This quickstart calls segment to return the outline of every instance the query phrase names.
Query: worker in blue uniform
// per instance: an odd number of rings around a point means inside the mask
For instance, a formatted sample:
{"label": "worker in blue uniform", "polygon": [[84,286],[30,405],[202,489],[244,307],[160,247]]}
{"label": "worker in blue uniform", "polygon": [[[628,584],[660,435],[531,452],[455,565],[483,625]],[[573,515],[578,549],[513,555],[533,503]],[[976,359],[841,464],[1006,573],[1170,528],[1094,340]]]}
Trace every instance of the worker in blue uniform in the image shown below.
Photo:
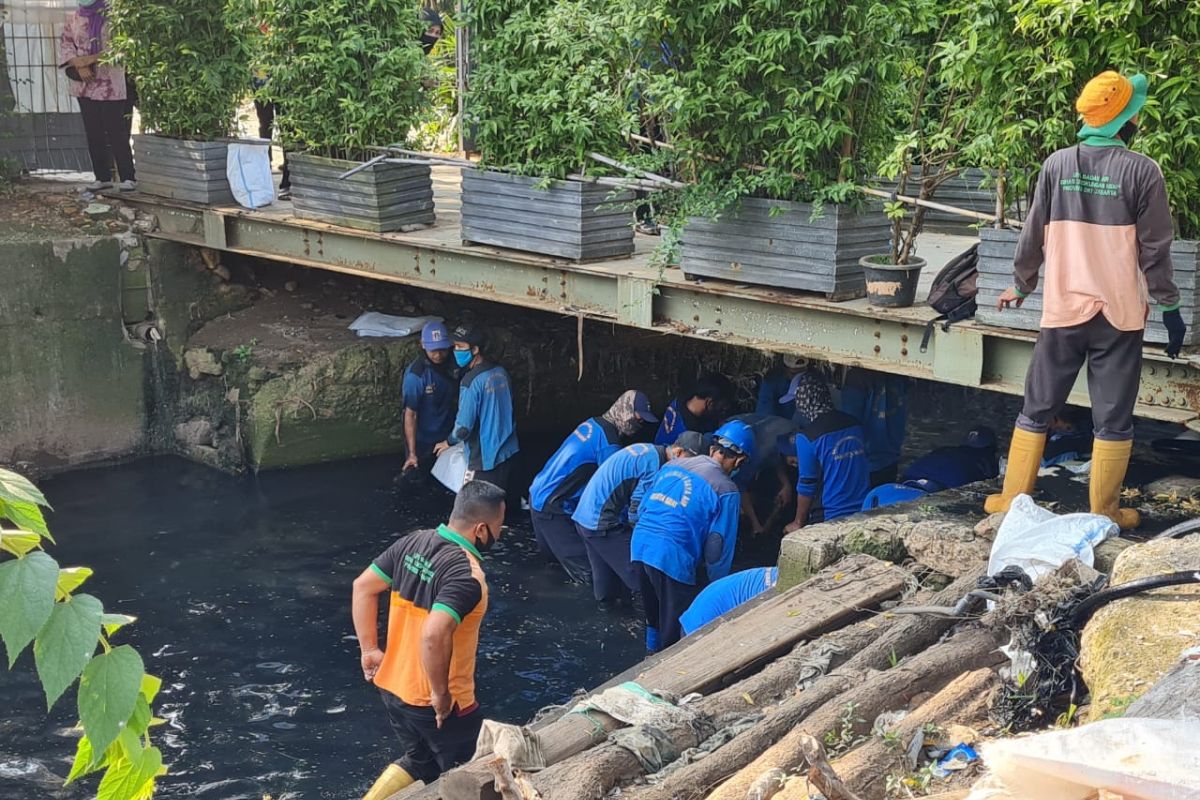
{"label": "worker in blue uniform", "polygon": [[1053,419],[1049,426],[1048,436],[1041,461],[1041,467],[1049,467],[1069,461],[1090,461],[1094,440],[1094,431],[1090,410],[1074,406],[1068,406]]}
{"label": "worker in blue uniform", "polygon": [[701,376],[669,403],[662,416],[662,421],[654,439],[654,444],[664,446],[672,444],[681,433],[688,430],[700,433],[711,433],[719,426],[733,406],[735,391],[732,382],[724,375],[708,373]]}
{"label": "worker in blue uniform", "polygon": [[492,363],[485,355],[486,337],[480,329],[470,325],[460,325],[452,333],[454,359],[457,366],[465,371],[460,381],[459,406],[451,434],[434,448],[437,456],[454,444],[463,443],[468,466],[464,482],[483,480],[503,488],[507,488],[513,457],[520,451],[514,418],[511,380],[503,366]]}
{"label": "worker in blue uniform", "polygon": [[812,523],[831,520],[860,511],[869,489],[869,468],[862,427],[855,418],[834,408],[828,386],[823,378],[811,371],[797,376],[780,402],[791,401],[796,405],[798,419],[811,420],[796,435],[779,440],[780,451],[798,470],[796,489],[796,519],[784,529],[786,534]]}
{"label": "worker in blue uniform", "polygon": [[673,445],[664,447],[642,442],[629,445],[606,460],[594,473],[584,489],[572,518],[586,549],[591,570],[594,598],[602,605],[627,598],[640,590],[640,583],[630,557],[632,527],[637,522],[639,506],[646,490],[661,467],[669,461],[708,453],[712,437],[690,431],[682,434]]}
{"label": "worker in blue uniform", "polygon": [[778,580],[778,567],[759,567],[730,574],[710,584],[702,590],[685,612],[679,617],[683,635],[687,636],[714,620],[727,614],[739,606],[773,588]]}
{"label": "worker in blue uniform", "polygon": [[730,477],[753,456],[754,442],[753,432],[743,422],[731,421],[715,431],[709,454],[675,460],[660,469],[641,502],[631,542],[631,557],[638,572],[647,623],[646,649],[653,653],[674,643],[681,637],[679,617],[691,603],[702,586],[728,574],[736,545],[740,509],[739,490]]}
{"label": "worker in blue uniform", "polygon": [[999,474],[995,432],[990,427],[982,426],[969,432],[963,445],[938,448],[912,462],[902,473],[900,482],[883,484],[873,489],[864,502],[864,510],[910,501],[929,494],[994,478]]}
{"label": "worker in blue uniform", "polygon": [[453,346],[449,333],[441,321],[431,321],[424,326],[421,333],[422,355],[415,359],[405,371],[402,382],[403,426],[406,448],[406,456],[402,469],[402,476],[429,474],[434,460],[434,447],[450,434],[454,421],[458,391],[458,379],[450,359],[450,352]]}
{"label": "worker in blue uniform", "polygon": [[[756,501],[766,495],[770,495],[773,509],[772,518],[776,511],[789,505],[793,498],[792,482],[776,445],[780,437],[795,433],[798,429],[790,414],[786,418],[772,414],[753,412],[733,416],[729,419],[744,422],[753,432],[755,443],[753,457],[732,477],[741,492],[741,510],[752,535],[757,536],[766,530],[766,524],[759,515]],[[786,386],[780,391],[786,391]]]}
{"label": "worker in blue uniform", "polygon": [[901,375],[878,373],[853,367],[849,372],[840,393],[838,408],[858,420],[864,430],[864,439],[870,470],[870,486],[897,481],[898,467],[907,430],[907,409],[908,379]]}
{"label": "worker in blue uniform", "polygon": [[621,395],[604,414],[584,421],[567,437],[533,480],[528,493],[532,522],[538,547],[543,554],[554,557],[574,581],[587,584],[592,580],[586,547],[571,518],[587,483],[599,467],[623,446],[646,436],[646,426],[659,421],[653,413],[647,396],[640,391],[628,390]]}
{"label": "worker in blue uniform", "polygon": [[[800,356],[785,354],[779,356],[776,361],[761,378],[756,402],[755,413],[776,416],[790,420],[794,413],[794,406],[790,403],[778,403],[779,399],[786,391],[792,379],[805,368],[807,360]],[[769,449],[774,452],[774,446]]]}

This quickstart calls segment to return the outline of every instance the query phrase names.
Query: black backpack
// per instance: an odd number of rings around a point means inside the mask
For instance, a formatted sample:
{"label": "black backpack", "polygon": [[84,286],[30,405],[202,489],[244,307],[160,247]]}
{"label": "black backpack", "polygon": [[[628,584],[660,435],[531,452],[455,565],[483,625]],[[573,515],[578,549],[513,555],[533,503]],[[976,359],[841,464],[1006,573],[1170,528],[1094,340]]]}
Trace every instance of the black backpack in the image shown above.
{"label": "black backpack", "polygon": [[936,324],[940,322],[943,331],[948,331],[952,323],[973,317],[977,309],[978,251],[979,244],[975,244],[966,251],[951,259],[935,277],[926,302],[941,315],[927,323],[920,350],[926,352]]}

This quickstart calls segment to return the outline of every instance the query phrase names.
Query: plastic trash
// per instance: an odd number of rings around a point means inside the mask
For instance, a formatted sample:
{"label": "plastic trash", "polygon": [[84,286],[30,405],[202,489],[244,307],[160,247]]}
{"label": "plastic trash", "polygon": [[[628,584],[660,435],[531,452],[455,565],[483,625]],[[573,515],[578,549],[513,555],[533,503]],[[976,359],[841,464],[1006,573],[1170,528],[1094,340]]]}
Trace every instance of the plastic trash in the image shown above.
{"label": "plastic trash", "polygon": [[982,786],[977,786],[967,800],[1024,800],[1028,798],[1053,798],[1057,800],[1090,800],[1102,789],[1130,800],[1194,800],[1200,796],[1200,721],[1164,720],[1127,717],[1100,721],[1077,728],[991,742],[982,746],[982,757],[992,773]]}
{"label": "plastic trash", "polygon": [[965,769],[973,763],[977,761],[979,757],[977,753],[970,745],[960,744],[949,750],[929,771],[937,778],[947,778],[951,773]]}
{"label": "plastic trash", "polygon": [[1118,535],[1120,529],[1105,516],[1081,513],[1058,515],[1040,507],[1027,495],[1018,495],[1014,500],[1000,527],[993,545],[988,565],[988,575],[995,575],[1007,566],[1020,566],[1035,582],[1071,559],[1076,559],[1090,567],[1094,565],[1093,547],[1106,539]]}
{"label": "plastic trash", "polygon": [[468,467],[463,444],[459,443],[444,451],[437,459],[431,471],[432,475],[449,490],[457,494],[465,482],[465,475]]}
{"label": "plastic trash", "polygon": [[442,317],[430,316],[404,317],[384,314],[379,312],[364,312],[349,325],[349,329],[356,332],[359,337],[404,337],[420,332],[425,325],[430,322],[442,322]]}
{"label": "plastic trash", "polygon": [[274,201],[276,196],[271,171],[269,139],[232,141],[227,147],[227,178],[234,198],[241,206],[253,209],[268,205]]}

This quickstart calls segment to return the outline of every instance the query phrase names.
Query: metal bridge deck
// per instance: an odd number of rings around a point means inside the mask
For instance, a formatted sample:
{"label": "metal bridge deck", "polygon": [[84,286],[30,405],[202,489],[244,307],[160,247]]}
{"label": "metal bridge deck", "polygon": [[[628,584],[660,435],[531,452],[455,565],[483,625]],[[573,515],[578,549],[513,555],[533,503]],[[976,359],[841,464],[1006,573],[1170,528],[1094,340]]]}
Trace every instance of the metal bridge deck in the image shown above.
{"label": "metal bridge deck", "polygon": [[[459,170],[434,167],[437,226],[419,231],[379,235],[293,217],[289,202],[254,211],[235,207],[206,207],[139,194],[121,196],[157,216],[160,225],[153,237],[536,309],[753,348],[784,352],[964,386],[1021,394],[1035,334],[964,322],[945,332],[938,329],[925,353],[919,348],[926,323],[936,315],[930,308],[879,309],[862,300],[835,303],[818,295],[718,281],[687,281],[679,269],[653,267],[651,254],[660,240],[638,235],[634,257],[584,264],[484,246],[463,245],[459,222]],[[1200,359],[1169,361],[1159,347],[1151,346],[1145,352],[1139,416],[1188,424],[1200,430]],[[972,243],[970,237],[927,233],[921,242],[922,255],[930,261],[922,280],[927,284],[946,260]],[[1087,406],[1086,380],[1082,374],[1070,401]]]}

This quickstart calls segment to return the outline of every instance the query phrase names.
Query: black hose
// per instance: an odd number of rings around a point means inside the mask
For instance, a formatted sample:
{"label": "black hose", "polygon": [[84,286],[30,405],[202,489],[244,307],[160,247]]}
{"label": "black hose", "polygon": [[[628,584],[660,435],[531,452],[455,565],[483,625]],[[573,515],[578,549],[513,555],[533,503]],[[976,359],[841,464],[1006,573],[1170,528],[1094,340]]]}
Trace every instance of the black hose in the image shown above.
{"label": "black hose", "polygon": [[1076,607],[1071,616],[1071,627],[1076,629],[1081,628],[1098,608],[1112,601],[1160,588],[1172,586],[1200,583],[1200,571],[1168,573],[1144,578],[1117,585],[1091,595]]}
{"label": "black hose", "polygon": [[1184,536],[1200,530],[1200,518],[1189,520],[1175,525],[1156,535],[1152,540],[1181,538]]}

